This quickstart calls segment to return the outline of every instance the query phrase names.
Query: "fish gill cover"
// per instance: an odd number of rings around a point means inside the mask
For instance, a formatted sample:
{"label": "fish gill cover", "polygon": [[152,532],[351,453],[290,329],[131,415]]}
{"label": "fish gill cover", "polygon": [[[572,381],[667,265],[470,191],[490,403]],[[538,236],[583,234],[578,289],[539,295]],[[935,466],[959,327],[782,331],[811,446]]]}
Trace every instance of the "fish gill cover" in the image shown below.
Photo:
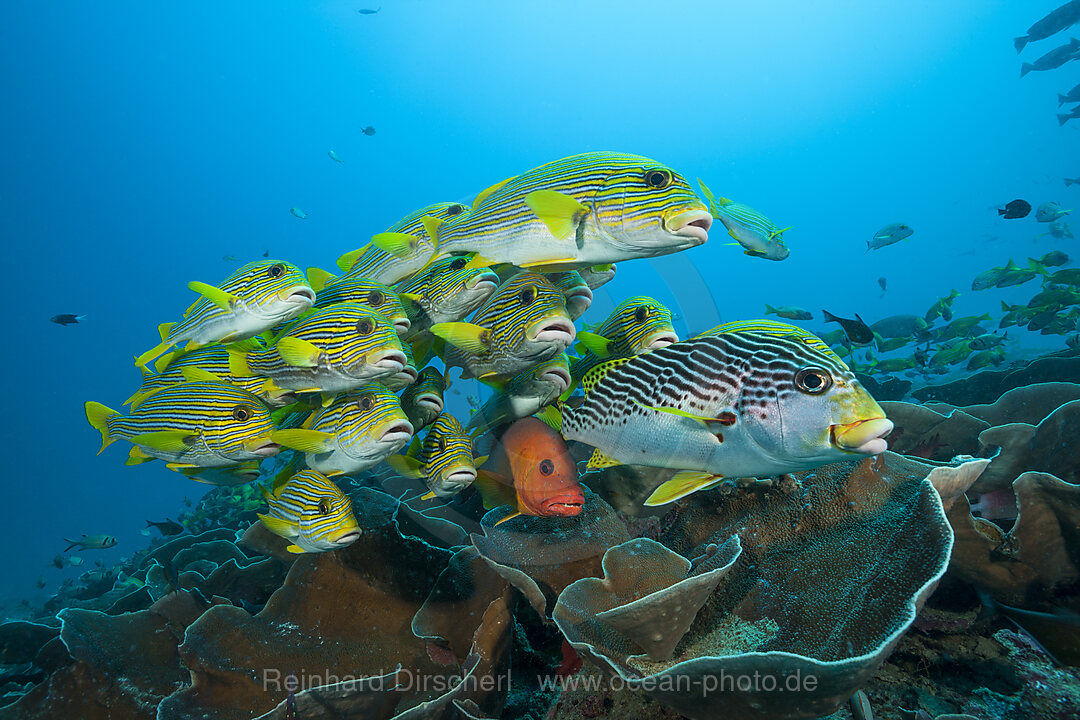
{"label": "fish gill cover", "polygon": [[36,718],[808,718],[1073,717],[1080,704],[1080,327],[1080,271],[1072,226],[1079,188],[1080,0],[1004,4],[816,3],[399,3],[380,6],[234,3],[205,12],[147,3],[14,7],[5,15],[1,233],[9,257],[8,473],[2,519],[13,548],[1,566],[0,720]]}

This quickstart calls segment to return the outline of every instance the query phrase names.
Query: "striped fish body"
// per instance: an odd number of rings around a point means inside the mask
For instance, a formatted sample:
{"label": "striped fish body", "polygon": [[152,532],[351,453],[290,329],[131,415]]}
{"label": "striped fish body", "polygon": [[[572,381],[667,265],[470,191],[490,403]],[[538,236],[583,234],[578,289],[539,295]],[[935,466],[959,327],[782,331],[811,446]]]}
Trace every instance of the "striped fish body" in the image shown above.
{"label": "striped fish body", "polygon": [[655,161],[634,155],[595,151],[547,164],[514,178],[477,202],[471,212],[445,222],[436,233],[440,253],[459,254],[474,252],[495,263],[509,263],[522,267],[542,266],[549,270],[566,270],[636,258],[659,256],[699,245],[707,240],[712,217],[685,180],[671,169]]}
{"label": "striped fish body", "polygon": [[571,376],[578,382],[591,369],[612,358],[629,357],[677,342],[679,338],[673,327],[671,310],[658,301],[648,296],[635,296],[622,301],[595,331],[588,343],[598,342],[602,339],[607,340],[606,346],[602,348],[600,354],[582,345],[577,346],[582,356],[571,360]]}
{"label": "striped fish body", "polygon": [[207,468],[178,468],[177,471],[192,480],[206,484],[224,487],[231,487],[248,484],[257,480],[260,474],[259,461],[252,460],[235,466]]}
{"label": "striped fish body", "polygon": [[[722,324],[701,333],[697,337],[719,335],[734,332],[748,332],[782,336],[791,336],[797,338],[810,347],[828,356],[835,362],[847,367],[840,358],[823,339],[800,327],[781,322],[764,319],[745,321],[734,321]],[[838,340],[844,333],[840,329],[834,339]]]}
{"label": "striped fish body", "polygon": [[477,333],[485,349],[481,352],[472,352],[455,347],[454,340],[442,333],[442,325],[434,325],[433,332],[448,341],[444,359],[448,367],[454,366],[463,368],[462,377],[490,378],[495,377],[510,378],[566,349],[576,336],[576,329],[567,312],[563,295],[548,279],[535,272],[523,271],[502,284],[476,313],[470,324]]}
{"label": "striped fish body", "polygon": [[402,342],[401,345],[403,353],[406,359],[403,368],[396,373],[383,377],[379,381],[382,385],[392,392],[397,392],[411,385],[417,381],[419,374],[416,365],[413,348],[411,344],[407,342]]}
{"label": "striped fish body", "polygon": [[394,327],[399,336],[404,334],[410,329],[410,321],[401,300],[391,288],[383,284],[366,278],[351,275],[331,279],[318,291],[314,308],[321,308],[342,303],[354,303],[367,306],[383,315]]}
{"label": "striped fish body", "polygon": [[315,294],[301,271],[291,264],[276,260],[264,260],[243,266],[216,288],[192,283],[192,288],[202,293],[211,293],[217,300],[216,304],[204,294],[185,313],[183,319],[165,330],[160,344],[138,358],[136,365],[144,366],[173,346],[185,345],[186,349],[192,349],[215,342],[234,342],[260,334],[281,323],[290,321],[310,309],[315,299]]}
{"label": "striped fish body", "polygon": [[591,306],[593,299],[593,294],[591,289],[578,271],[567,271],[548,275],[548,279],[563,293],[570,318],[575,321]]}
{"label": "striped fish body", "polygon": [[580,407],[565,410],[562,428],[564,438],[591,444],[615,464],[638,464],[735,477],[764,477],[811,468],[860,454],[874,454],[885,450],[884,436],[893,428],[880,407],[844,365],[793,337],[746,332],[694,338],[627,359],[613,361],[598,368],[584,378],[585,398]]}
{"label": "striped fish body", "polygon": [[492,428],[511,423],[515,420],[530,416],[554,402],[569,387],[571,379],[568,355],[563,350],[551,358],[514,377],[502,387],[471,417],[467,428],[475,437]]}
{"label": "striped fish body", "polygon": [[87,418],[102,434],[104,447],[116,439],[126,439],[134,444],[129,465],[155,458],[183,467],[227,467],[275,455],[280,448],[269,439],[273,426],[268,407],[254,395],[226,383],[194,382],[170,386],[154,394],[129,415],[125,416],[95,403],[86,403]]}
{"label": "striped fish body", "polygon": [[423,272],[397,285],[394,289],[399,293],[407,293],[404,303],[411,325],[410,329],[402,337],[406,340],[413,340],[430,330],[434,324],[461,320],[477,309],[492,295],[498,284],[498,276],[490,269],[471,266],[468,258],[458,257],[439,260],[433,263]]}
{"label": "striped fish body", "polygon": [[423,478],[430,491],[440,498],[453,496],[473,483],[476,478],[476,468],[472,440],[456,418],[443,412],[429,427],[423,440],[418,443],[415,439],[409,455],[418,464],[413,474]]}
{"label": "striped fish body", "polygon": [[442,413],[444,406],[443,395],[446,389],[445,378],[439,370],[433,367],[427,367],[420,371],[417,381],[405,389],[401,396],[401,406],[414,428],[414,432],[418,432],[429,425]]}
{"label": "striped fish body", "polygon": [[[363,305],[345,303],[319,309],[287,326],[271,346],[263,350],[247,353],[230,350],[230,365],[232,374],[240,376],[259,376],[271,379],[276,386],[303,392],[335,393],[348,391],[402,371],[407,361],[394,327],[380,314]],[[297,346],[303,349],[297,353]]]}
{"label": "striped fish body", "polygon": [[160,373],[145,376],[139,389],[128,401],[134,410],[147,397],[162,388],[194,380],[199,373],[212,375],[220,381],[234,385],[254,395],[272,408],[285,407],[296,400],[295,393],[278,388],[265,378],[257,377],[237,377],[230,373],[228,352],[224,346],[215,344],[178,354],[172,358]]}
{"label": "striped fish body", "polygon": [[589,267],[585,267],[578,270],[579,274],[591,290],[595,290],[614,279],[616,272],[616,266],[612,264],[598,265]]}
{"label": "striped fish body", "polygon": [[790,252],[783,239],[784,230],[760,213],[746,205],[722,197],[718,198],[699,180],[703,194],[708,202],[711,214],[725,226],[729,235],[743,247],[745,255],[779,261],[788,257]]}
{"label": "striped fish body", "polygon": [[349,393],[339,395],[326,407],[315,411],[300,432],[281,430],[271,436],[282,445],[304,451],[307,466],[329,477],[356,473],[376,465],[405,446],[413,436],[413,429],[401,407],[398,397],[380,385],[371,384]]}
{"label": "striped fish body", "polygon": [[429,217],[447,220],[469,211],[469,206],[458,203],[441,203],[425,207],[406,216],[389,228],[387,232],[410,234],[416,239],[407,256],[400,257],[370,244],[359,252],[346,254],[339,259],[339,267],[346,272],[346,277],[359,277],[389,285],[396,283],[409,277],[422,269],[434,253],[435,247],[423,223],[424,218]]}
{"label": "striped fish body", "polygon": [[359,538],[361,532],[353,513],[350,499],[330,479],[311,469],[299,472],[283,483],[276,483],[272,491],[263,491],[268,507],[267,514],[258,516],[264,525],[273,532],[294,542],[287,549],[294,553],[331,551],[347,546]]}

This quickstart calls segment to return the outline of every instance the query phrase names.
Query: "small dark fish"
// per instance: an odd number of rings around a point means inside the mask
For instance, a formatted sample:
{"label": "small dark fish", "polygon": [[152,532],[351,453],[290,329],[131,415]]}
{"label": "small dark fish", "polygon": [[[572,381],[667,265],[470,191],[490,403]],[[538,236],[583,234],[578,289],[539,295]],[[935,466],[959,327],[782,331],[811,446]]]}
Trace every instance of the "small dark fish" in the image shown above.
{"label": "small dark fish", "polygon": [[887,281],[886,277],[879,277],[877,281],[882,291],[886,291]]}
{"label": "small dark fish", "polygon": [[1080,118],[1080,105],[1073,108],[1069,113],[1063,114],[1057,114],[1057,117],[1060,127],[1070,120]]}
{"label": "small dark fish", "polygon": [[1032,71],[1044,71],[1058,68],[1067,62],[1077,59],[1077,52],[1080,48],[1080,39],[1071,38],[1069,43],[1058,47],[1046,53],[1032,63],[1022,63],[1020,78]]}
{"label": "small dark fish", "polygon": [[372,15],[376,14],[381,10],[381,6],[374,10],[366,8],[358,9],[357,12],[363,15]]}
{"label": "small dark fish", "polygon": [[179,574],[178,570],[171,560],[166,558],[161,560],[156,560],[162,567],[163,573],[172,593],[176,593],[180,592]]}
{"label": "small dark fish", "polygon": [[825,322],[836,322],[840,324],[848,338],[852,343],[859,344],[866,344],[872,342],[874,338],[872,331],[859,316],[855,313],[855,319],[846,319],[838,317],[823,309],[823,318]]}
{"label": "small dark fish", "polygon": [[222,260],[227,262],[231,262],[239,260],[236,256],[227,254],[222,256]]}
{"label": "small dark fish", "polygon": [[1058,94],[1059,106],[1060,107],[1065,104],[1070,103],[1076,103],[1080,102],[1080,84],[1079,84],[1073,88],[1066,94]]}
{"label": "small dark fish", "polygon": [[1026,217],[1031,212],[1031,205],[1026,201],[1021,199],[1017,199],[1006,204],[1004,208],[999,208],[997,213],[1005,219],[1017,219]]}
{"label": "small dark fish", "polygon": [[1014,46],[1017,52],[1021,52],[1028,43],[1048,38],[1080,21],[1080,0],[1070,0],[1048,14],[1029,27],[1026,35],[1014,39]]}
{"label": "small dark fish", "polygon": [[913,358],[918,365],[922,367],[926,367],[929,359],[929,347],[924,348],[917,348],[913,354]]}
{"label": "small dark fish", "polygon": [[184,527],[168,518],[162,522],[147,521],[147,527],[154,527],[158,529],[162,536],[171,536],[180,534],[184,532]]}
{"label": "small dark fish", "polygon": [[1066,187],[1076,184],[1080,184],[1080,177],[1071,179],[1067,178],[1064,179],[1064,183]]}
{"label": "small dark fish", "polygon": [[376,129],[372,126],[365,126],[367,127],[361,128],[361,132],[368,136],[372,136],[376,134]]}
{"label": "small dark fish", "polygon": [[264,249],[263,257],[269,257],[269,251],[267,248],[265,251]]}
{"label": "small dark fish", "polygon": [[36,586],[38,589],[42,589],[46,586],[47,582],[44,577],[39,577],[36,582]]}
{"label": "small dark fish", "polygon": [[50,318],[50,321],[57,324],[65,326],[72,324],[77,324],[86,317],[86,315],[64,314],[58,314]]}
{"label": "small dark fish", "polygon": [[60,555],[55,555],[52,562],[52,566],[58,569],[63,569],[64,565],[64,556]]}

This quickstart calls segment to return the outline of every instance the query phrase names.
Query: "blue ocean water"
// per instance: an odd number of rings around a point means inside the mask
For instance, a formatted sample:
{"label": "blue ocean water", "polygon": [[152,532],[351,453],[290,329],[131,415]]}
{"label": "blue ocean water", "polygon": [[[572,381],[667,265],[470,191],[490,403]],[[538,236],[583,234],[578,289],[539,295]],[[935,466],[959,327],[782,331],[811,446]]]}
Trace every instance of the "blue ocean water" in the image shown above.
{"label": "blue ocean water", "polygon": [[[994,209],[1015,198],[1075,204],[1080,188],[1064,188],[1062,178],[1080,176],[1080,122],[1057,126],[1055,97],[1077,84],[1079,64],[1021,78],[1012,39],[1057,3],[951,0],[944,2],[574,3],[387,1],[376,15],[361,15],[355,3],[236,2],[224,4],[40,2],[8,6],[0,43],[6,111],[0,115],[0,227],[8,269],[6,438],[8,457],[1,521],[11,549],[0,571],[5,599],[40,601],[80,570],[49,567],[67,537],[107,532],[118,546],[86,557],[111,563],[145,545],[143,522],[173,516],[208,489],[154,464],[126,468],[118,446],[96,455],[101,438],[86,423],[81,404],[90,398],[117,408],[140,381],[130,359],[156,342],[155,326],[191,303],[188,280],[218,282],[240,263],[269,253],[301,266],[326,266],[405,214],[431,202],[469,199],[485,186],[548,161],[589,150],[615,150],[653,157],[765,213],[788,231],[791,258],[778,263],[745,257],[716,225],[707,245],[667,258],[624,264],[582,321],[597,322],[626,295],[649,293],[679,312],[676,328],[687,335],[723,321],[761,317],[765,304],[806,306],[818,319],[805,327],[821,331],[820,310],[872,321],[898,313],[921,314],[938,297],[957,287],[956,316],[1000,311],[999,302],[1027,301],[1029,288],[968,292],[972,276],[991,266],[1068,247],[1042,237],[1034,219],[1002,221]],[[910,241],[867,253],[866,242],[877,228],[897,220],[916,228]],[[1018,331],[1012,356],[1064,348],[1063,338]],[[87,314],[79,325],[64,328],[48,321],[56,313]],[[1060,35],[1027,48],[1027,61],[1059,43]]]}

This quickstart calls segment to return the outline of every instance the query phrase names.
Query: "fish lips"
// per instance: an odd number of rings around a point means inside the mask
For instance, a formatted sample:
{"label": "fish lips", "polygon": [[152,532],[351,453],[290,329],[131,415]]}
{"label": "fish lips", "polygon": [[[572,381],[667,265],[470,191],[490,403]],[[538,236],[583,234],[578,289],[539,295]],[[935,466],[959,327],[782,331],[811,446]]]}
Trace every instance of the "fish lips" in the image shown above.
{"label": "fish lips", "polygon": [[353,543],[361,536],[362,532],[360,529],[355,529],[346,532],[331,541],[333,545],[340,547],[344,547]]}
{"label": "fish lips", "polygon": [[313,306],[316,298],[316,292],[311,288],[304,285],[298,285],[279,291],[278,296],[284,302],[300,305]]}
{"label": "fish lips", "polygon": [[459,467],[446,475],[443,479],[442,485],[447,489],[461,490],[471,485],[476,480],[477,474],[475,468],[471,467]]}
{"label": "fish lips", "polygon": [[390,444],[398,444],[403,445],[410,440],[414,432],[414,428],[412,424],[406,420],[398,420],[390,424],[381,434],[379,438],[379,443]]}
{"label": "fish lips", "polygon": [[883,452],[887,449],[887,444],[884,438],[891,432],[894,426],[893,422],[884,417],[878,417],[860,420],[850,423],[830,426],[830,437],[833,445],[842,450],[849,452],[873,455]]}
{"label": "fish lips", "polygon": [[576,336],[576,329],[572,321],[567,317],[555,317],[538,321],[531,326],[526,333],[526,338],[531,342],[551,343],[567,347],[573,342]]}
{"label": "fish lips", "polygon": [[543,516],[554,517],[572,517],[577,515],[581,512],[584,502],[584,497],[582,492],[570,492],[564,494],[551,497],[544,500],[541,507]]}
{"label": "fish lips", "polygon": [[647,337],[644,343],[642,343],[642,352],[649,351],[668,346],[679,341],[678,336],[672,331],[659,331]]}
{"label": "fish lips", "polygon": [[278,454],[281,450],[281,446],[273,441],[270,437],[259,437],[247,441],[244,446],[246,451],[255,455],[262,457],[270,457]]}
{"label": "fish lips", "polygon": [[566,368],[559,366],[555,366],[545,370],[538,376],[538,380],[552,385],[556,390],[559,395],[568,388],[572,380],[569,372]]}
{"label": "fish lips", "polygon": [[691,246],[703,244],[708,240],[708,233],[713,223],[713,217],[707,210],[699,209],[693,209],[681,212],[669,217],[665,218],[663,223],[666,230],[674,235],[695,240]]}
{"label": "fish lips", "polygon": [[417,396],[414,400],[416,407],[425,407],[433,411],[437,414],[443,412],[444,404],[442,398],[438,395],[434,393],[428,393]]}

